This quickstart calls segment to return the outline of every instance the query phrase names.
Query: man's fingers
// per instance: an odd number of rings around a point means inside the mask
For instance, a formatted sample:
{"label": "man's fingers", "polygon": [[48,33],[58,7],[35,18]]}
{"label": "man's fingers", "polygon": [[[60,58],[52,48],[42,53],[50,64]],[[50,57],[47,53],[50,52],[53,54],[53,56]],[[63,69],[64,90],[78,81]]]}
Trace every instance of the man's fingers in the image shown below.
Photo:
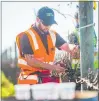
{"label": "man's fingers", "polygon": [[64,68],[57,68],[57,71],[62,72],[66,71],[65,70]]}

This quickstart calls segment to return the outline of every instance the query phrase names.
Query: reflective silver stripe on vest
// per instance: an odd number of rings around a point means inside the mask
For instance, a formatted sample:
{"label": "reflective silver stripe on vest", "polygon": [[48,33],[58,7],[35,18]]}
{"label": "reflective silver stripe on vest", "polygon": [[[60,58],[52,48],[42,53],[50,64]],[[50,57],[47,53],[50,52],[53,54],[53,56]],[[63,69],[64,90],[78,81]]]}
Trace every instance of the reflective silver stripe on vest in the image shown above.
{"label": "reflective silver stripe on vest", "polygon": [[49,30],[52,41],[54,46],[55,46],[56,40],[56,36],[54,32],[50,30]]}
{"label": "reflective silver stripe on vest", "polygon": [[20,73],[19,79],[22,80],[26,79],[27,80],[37,80],[38,82],[38,76],[36,75],[21,75]]}
{"label": "reflective silver stripe on vest", "polygon": [[35,50],[39,49],[38,45],[35,34],[30,30],[26,31],[30,34],[33,40],[34,45],[35,49]]}
{"label": "reflective silver stripe on vest", "polygon": [[53,62],[43,62],[45,63],[53,65]]}
{"label": "reflective silver stripe on vest", "polygon": [[27,62],[26,61],[22,59],[18,59],[18,64],[28,65],[27,64]]}

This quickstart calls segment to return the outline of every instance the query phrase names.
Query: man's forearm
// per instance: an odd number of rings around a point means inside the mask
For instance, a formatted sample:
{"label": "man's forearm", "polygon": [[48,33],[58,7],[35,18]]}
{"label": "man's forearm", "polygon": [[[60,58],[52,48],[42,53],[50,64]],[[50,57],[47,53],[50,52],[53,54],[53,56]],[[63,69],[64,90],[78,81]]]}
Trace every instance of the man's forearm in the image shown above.
{"label": "man's forearm", "polygon": [[35,58],[32,58],[32,59],[28,61],[27,59],[28,66],[29,65],[36,68],[44,69],[53,70],[52,65],[51,65],[47,63],[45,63]]}
{"label": "man's forearm", "polygon": [[70,44],[66,43],[64,44],[59,48],[62,50],[64,50],[70,53],[71,51],[75,46],[74,44]]}
{"label": "man's forearm", "polygon": [[25,55],[25,59],[26,59],[28,65],[35,68],[48,70],[53,71],[54,70],[58,72],[58,73],[63,72],[64,72],[65,69],[63,67],[54,65],[51,65],[47,63],[42,62],[41,58],[36,59],[38,58],[36,58],[32,55]]}

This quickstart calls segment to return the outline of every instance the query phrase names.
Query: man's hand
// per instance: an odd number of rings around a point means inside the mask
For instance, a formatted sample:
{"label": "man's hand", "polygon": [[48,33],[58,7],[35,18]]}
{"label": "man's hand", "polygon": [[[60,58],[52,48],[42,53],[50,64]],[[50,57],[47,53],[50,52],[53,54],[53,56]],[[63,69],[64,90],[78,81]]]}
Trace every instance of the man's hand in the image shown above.
{"label": "man's hand", "polygon": [[58,77],[64,73],[65,72],[65,68],[61,67],[61,65],[60,64],[56,64],[55,66],[54,64],[54,70],[51,71],[51,75],[57,77]]}
{"label": "man's hand", "polygon": [[71,54],[72,57],[75,58],[73,57],[79,58],[80,57],[80,53],[79,46],[77,45],[66,43],[64,43],[60,48],[59,46],[60,49],[65,51]]}
{"label": "man's hand", "polygon": [[80,50],[78,45],[75,45],[71,51],[70,53],[71,53],[72,58],[76,59],[80,58]]}
{"label": "man's hand", "polygon": [[53,66],[53,70],[54,70],[58,73],[60,73],[65,72],[65,68],[64,68],[59,65],[53,65],[52,68]]}

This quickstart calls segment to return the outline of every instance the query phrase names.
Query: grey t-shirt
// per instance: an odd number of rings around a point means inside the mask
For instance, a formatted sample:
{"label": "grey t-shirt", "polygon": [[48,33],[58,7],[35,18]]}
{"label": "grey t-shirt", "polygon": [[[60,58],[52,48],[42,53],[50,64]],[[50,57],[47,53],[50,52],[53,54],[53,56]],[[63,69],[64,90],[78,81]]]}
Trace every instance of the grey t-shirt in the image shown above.
{"label": "grey t-shirt", "polygon": [[[23,54],[33,54],[33,51],[30,45],[28,37],[25,33],[20,37],[20,46]],[[50,33],[47,32],[43,34],[35,27],[32,28],[37,32],[38,32],[38,34],[40,37],[46,49],[47,54],[49,54],[48,50],[47,37],[47,35]],[[65,43],[67,42],[57,33],[56,36],[56,46],[55,44],[56,48],[60,49],[58,48]]]}

